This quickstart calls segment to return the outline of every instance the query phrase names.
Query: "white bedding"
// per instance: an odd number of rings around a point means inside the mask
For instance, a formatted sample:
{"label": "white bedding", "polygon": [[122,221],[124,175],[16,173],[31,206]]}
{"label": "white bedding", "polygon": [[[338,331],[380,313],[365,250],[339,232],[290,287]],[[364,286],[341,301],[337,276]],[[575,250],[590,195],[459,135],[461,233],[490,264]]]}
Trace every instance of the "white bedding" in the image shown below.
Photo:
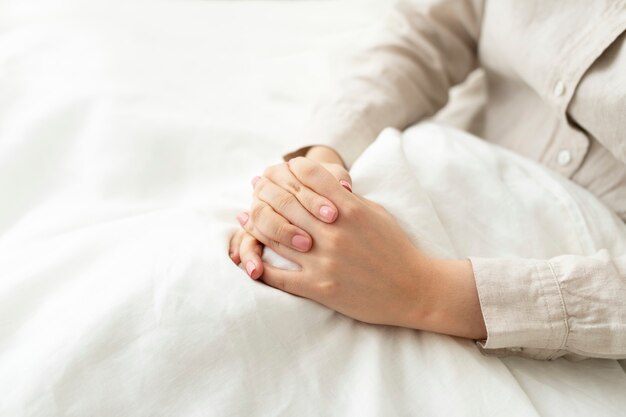
{"label": "white bedding", "polygon": [[[1,0],[0,5],[0,367],[0,416],[406,416],[617,416],[626,414],[626,375],[617,361],[602,360],[537,362],[518,358],[486,358],[468,341],[432,334],[359,323],[312,303],[250,281],[226,256],[228,237],[235,228],[234,214],[249,202],[249,179],[277,158],[301,123],[311,101],[324,85],[334,56],[360,36],[362,28],[377,17],[381,6],[374,2],[293,2],[119,1]],[[423,249],[442,255],[552,256],[561,253],[592,253],[601,247],[622,254],[626,246],[625,227],[589,195],[527,161],[448,128],[427,123],[408,131],[401,142],[399,133],[388,129],[353,168],[355,191],[385,204]],[[485,228],[485,234],[469,238],[470,226]],[[391,189],[388,182],[400,176],[411,179]],[[554,218],[560,219],[552,229],[540,228]],[[558,203],[545,206],[545,196],[557,197]]]}

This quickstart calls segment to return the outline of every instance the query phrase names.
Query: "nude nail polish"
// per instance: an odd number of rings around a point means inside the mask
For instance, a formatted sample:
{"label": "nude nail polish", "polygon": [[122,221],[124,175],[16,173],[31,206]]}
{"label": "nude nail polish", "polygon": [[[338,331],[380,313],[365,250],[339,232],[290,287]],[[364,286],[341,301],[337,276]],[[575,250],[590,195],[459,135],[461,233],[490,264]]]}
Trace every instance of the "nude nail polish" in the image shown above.
{"label": "nude nail polish", "polygon": [[347,190],[351,192],[352,192],[352,189],[351,184],[344,180],[340,180],[339,183]]}
{"label": "nude nail polish", "polygon": [[248,213],[244,212],[240,212],[236,217],[238,221],[242,226],[248,221],[249,217]]}
{"label": "nude nail polish", "polygon": [[246,262],[246,270],[250,277],[254,278],[253,275],[256,270],[256,266],[254,262],[251,260]]}
{"label": "nude nail polish", "polygon": [[328,206],[322,206],[319,211],[322,218],[327,221],[332,222],[335,218],[336,216],[336,212],[332,207]]}
{"label": "nude nail polish", "polygon": [[297,249],[303,251],[307,251],[311,246],[312,241],[308,237],[300,235],[295,235],[292,239],[292,245]]}
{"label": "nude nail polish", "polygon": [[257,182],[259,181],[261,177],[259,176],[254,176],[256,177],[252,178],[251,183],[253,187],[255,187]]}

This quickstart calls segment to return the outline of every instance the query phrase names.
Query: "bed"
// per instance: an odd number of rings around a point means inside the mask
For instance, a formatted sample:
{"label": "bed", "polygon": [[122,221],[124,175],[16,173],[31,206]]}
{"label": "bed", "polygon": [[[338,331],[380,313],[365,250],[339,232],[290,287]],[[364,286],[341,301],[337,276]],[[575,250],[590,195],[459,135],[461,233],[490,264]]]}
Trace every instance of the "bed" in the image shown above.
{"label": "bed", "polygon": [[[249,179],[295,146],[310,107],[345,53],[360,40],[387,5],[384,1],[353,1],[45,0],[1,0],[0,5],[0,359],[0,416],[416,416],[626,416],[626,373],[619,361],[594,359],[572,362],[562,359],[547,362],[483,356],[470,341],[423,332],[361,323],[307,301],[251,281],[227,256],[228,238],[236,228],[235,214],[250,203]],[[484,142],[437,124],[425,124],[403,133],[387,129],[353,168],[355,191],[384,204],[429,251],[450,257],[474,250],[456,245],[454,219],[462,216],[436,198],[438,184],[426,161],[411,157],[454,145],[477,158],[474,168],[480,174],[481,154],[494,155]],[[533,171],[575,203],[584,218],[611,233],[613,251],[625,250],[626,230],[590,197],[513,155],[498,151],[497,160],[515,161],[517,175]],[[396,161],[388,175],[399,175],[395,168],[412,171],[416,179],[403,190],[390,190],[378,175],[386,161]],[[570,249],[566,238],[563,247],[516,247],[523,255]],[[571,250],[590,251],[603,244],[589,227],[581,231],[590,246]],[[484,197],[496,201],[498,184]],[[532,219],[532,207],[518,218]],[[424,146],[425,135],[439,145]],[[418,224],[407,221],[416,216],[424,220]],[[566,225],[552,233],[566,233]]]}

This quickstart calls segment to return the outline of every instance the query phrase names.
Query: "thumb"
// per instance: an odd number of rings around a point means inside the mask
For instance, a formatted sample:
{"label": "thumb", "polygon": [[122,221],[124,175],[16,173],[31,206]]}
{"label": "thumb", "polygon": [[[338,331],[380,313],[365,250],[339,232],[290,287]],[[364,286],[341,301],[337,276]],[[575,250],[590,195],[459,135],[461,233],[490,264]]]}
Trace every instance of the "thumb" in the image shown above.
{"label": "thumb", "polygon": [[341,185],[349,191],[352,192],[352,180],[350,175],[348,171],[342,166],[338,164],[334,163],[322,163],[321,165],[327,170],[339,181]]}

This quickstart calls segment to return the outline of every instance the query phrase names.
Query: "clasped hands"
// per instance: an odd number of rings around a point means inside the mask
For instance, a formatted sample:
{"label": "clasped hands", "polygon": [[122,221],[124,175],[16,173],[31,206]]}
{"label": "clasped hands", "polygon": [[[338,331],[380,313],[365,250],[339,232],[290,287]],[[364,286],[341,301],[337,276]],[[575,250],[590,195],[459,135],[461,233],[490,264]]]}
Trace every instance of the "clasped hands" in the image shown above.
{"label": "clasped hands", "polygon": [[[479,338],[485,333],[469,261],[436,259],[427,255],[413,244],[393,217],[380,205],[352,193],[350,175],[340,163],[321,163],[307,157],[298,157],[288,162],[269,167],[262,176],[253,178],[253,200],[250,211],[239,212],[237,219],[242,227],[230,240],[230,258],[244,267],[250,277],[285,292],[310,299],[360,321],[434,331],[461,336]],[[300,266],[299,270],[283,270],[263,262],[261,258],[263,246],[269,247],[285,258]],[[460,309],[451,304],[450,299],[465,305]],[[459,293],[468,292],[473,305]]]}

